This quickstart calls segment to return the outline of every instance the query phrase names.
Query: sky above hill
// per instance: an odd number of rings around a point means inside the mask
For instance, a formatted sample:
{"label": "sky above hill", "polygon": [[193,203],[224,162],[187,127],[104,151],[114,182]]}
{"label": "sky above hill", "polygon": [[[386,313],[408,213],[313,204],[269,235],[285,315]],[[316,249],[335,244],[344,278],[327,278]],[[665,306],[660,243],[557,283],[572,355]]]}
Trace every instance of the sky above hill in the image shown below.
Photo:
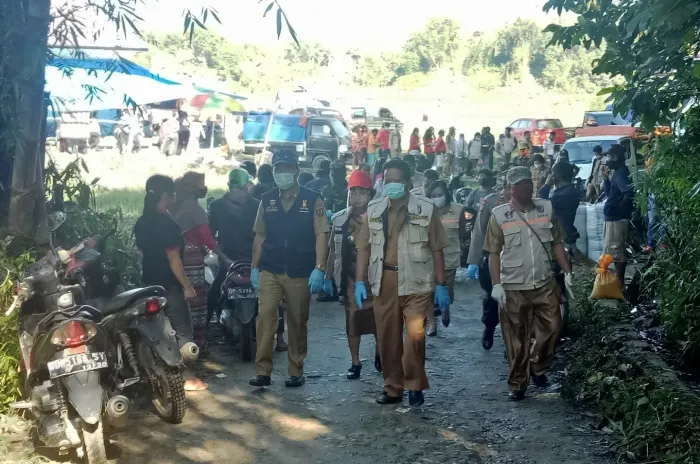
{"label": "sky above hill", "polygon": [[[487,1],[433,0],[422,2],[402,0],[279,0],[301,40],[322,42],[331,47],[347,47],[354,46],[379,50],[399,49],[412,32],[421,30],[431,17],[449,17],[459,22],[464,34],[479,31],[487,32],[498,29],[520,17],[533,19],[543,26],[558,19],[555,14],[546,15],[542,10],[545,0],[491,0]],[[256,0],[145,0],[144,4],[138,5],[138,11],[144,20],[140,28],[156,32],[173,32],[182,31],[184,8],[199,12],[203,6],[210,5],[217,9],[222,25],[211,23],[211,28],[232,41],[268,45],[277,44],[275,9],[264,19],[262,15],[269,1],[264,0],[260,3]],[[285,29],[280,40],[285,44],[291,39]]]}

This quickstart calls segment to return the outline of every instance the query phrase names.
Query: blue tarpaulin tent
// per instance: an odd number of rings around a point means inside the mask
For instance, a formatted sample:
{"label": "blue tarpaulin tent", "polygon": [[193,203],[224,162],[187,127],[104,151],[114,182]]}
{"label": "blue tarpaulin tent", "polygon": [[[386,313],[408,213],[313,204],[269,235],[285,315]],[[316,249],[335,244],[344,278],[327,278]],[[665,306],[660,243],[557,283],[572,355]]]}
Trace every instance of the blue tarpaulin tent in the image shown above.
{"label": "blue tarpaulin tent", "polygon": [[[275,115],[270,130],[270,135],[268,140],[272,142],[291,142],[295,143],[304,142],[306,138],[306,123],[307,117],[298,115]],[[243,136],[244,142],[264,141],[266,133],[272,114],[268,112],[264,113],[250,112],[246,118],[244,124]]]}

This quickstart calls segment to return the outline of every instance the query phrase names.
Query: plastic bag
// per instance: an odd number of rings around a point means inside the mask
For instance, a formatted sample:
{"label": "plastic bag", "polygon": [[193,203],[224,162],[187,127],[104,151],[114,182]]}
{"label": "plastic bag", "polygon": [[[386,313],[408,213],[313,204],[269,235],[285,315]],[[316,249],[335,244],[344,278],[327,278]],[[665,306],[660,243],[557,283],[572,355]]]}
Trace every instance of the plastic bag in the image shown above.
{"label": "plastic bag", "polygon": [[624,298],[616,275],[607,269],[613,261],[613,256],[605,253],[600,256],[596,270],[597,275],[596,276],[592,292],[590,296],[591,299],[614,299],[623,300]]}

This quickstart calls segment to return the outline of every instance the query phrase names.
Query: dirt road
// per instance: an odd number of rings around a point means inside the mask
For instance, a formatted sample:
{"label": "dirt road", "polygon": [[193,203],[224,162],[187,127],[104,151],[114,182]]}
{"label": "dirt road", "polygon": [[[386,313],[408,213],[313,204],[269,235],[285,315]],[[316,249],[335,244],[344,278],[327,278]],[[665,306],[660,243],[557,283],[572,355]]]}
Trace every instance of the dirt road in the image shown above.
{"label": "dirt road", "polygon": [[272,387],[258,391],[246,383],[254,373],[253,364],[243,364],[233,350],[225,345],[215,347],[200,372],[210,386],[210,391],[189,396],[189,409],[184,423],[177,426],[165,424],[149,412],[138,412],[133,416],[128,430],[117,437],[112,455],[117,463],[256,463],[260,464],[359,463],[536,463],[599,464],[613,462],[604,456],[604,444],[582,416],[572,410],[554,394],[532,389],[525,401],[515,404],[507,400],[506,374],[507,370],[500,333],[491,352],[484,352],[480,345],[482,326],[480,321],[481,291],[475,281],[459,286],[450,328],[439,327],[439,336],[428,339],[427,366],[431,387],[426,393],[426,404],[419,410],[409,410],[405,405],[379,406],[374,401],[382,388],[382,377],[373,367],[374,340],[363,338],[362,355],[365,359],[361,380],[349,381],[344,377],[349,361],[342,307],[337,303],[313,303],[309,331],[309,354],[306,365],[307,384],[299,389],[285,389],[286,353],[276,353]]}

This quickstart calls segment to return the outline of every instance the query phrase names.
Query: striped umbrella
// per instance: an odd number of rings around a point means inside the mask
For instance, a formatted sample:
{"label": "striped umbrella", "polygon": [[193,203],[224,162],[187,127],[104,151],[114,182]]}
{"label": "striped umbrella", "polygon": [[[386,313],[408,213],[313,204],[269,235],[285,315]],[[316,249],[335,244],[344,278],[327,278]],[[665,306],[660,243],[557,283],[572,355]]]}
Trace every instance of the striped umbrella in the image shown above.
{"label": "striped umbrella", "polygon": [[197,95],[189,100],[187,106],[202,110],[207,109],[220,110],[228,113],[235,112],[243,113],[246,111],[240,101],[224,94],[216,93],[208,93]]}

